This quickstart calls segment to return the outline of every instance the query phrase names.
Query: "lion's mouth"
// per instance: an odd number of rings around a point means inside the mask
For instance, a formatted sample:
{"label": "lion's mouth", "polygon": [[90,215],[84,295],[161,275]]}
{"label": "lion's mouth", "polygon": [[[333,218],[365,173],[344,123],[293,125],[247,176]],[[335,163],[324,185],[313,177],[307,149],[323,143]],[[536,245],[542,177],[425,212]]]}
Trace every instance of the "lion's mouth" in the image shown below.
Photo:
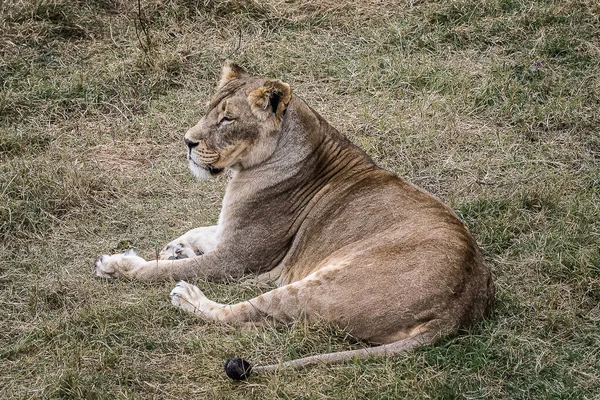
{"label": "lion's mouth", "polygon": [[224,169],[215,167],[211,164],[201,164],[195,161],[191,155],[188,155],[188,159],[196,166],[207,171],[212,175],[217,175],[221,173]]}
{"label": "lion's mouth", "polygon": [[223,170],[222,168],[217,168],[212,165],[213,164],[209,164],[204,167],[204,168],[209,171],[209,172],[211,175],[215,175],[219,174],[224,171]]}

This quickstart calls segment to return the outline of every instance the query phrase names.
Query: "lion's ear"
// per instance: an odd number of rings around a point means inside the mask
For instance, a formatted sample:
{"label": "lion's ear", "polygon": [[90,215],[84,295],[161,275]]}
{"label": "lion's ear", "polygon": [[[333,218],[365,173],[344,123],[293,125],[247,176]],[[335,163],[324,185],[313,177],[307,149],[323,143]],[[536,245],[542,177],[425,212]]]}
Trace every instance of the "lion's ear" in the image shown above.
{"label": "lion's ear", "polygon": [[274,114],[281,121],[284,112],[292,97],[292,92],[289,85],[278,80],[267,80],[263,86],[250,92],[248,99],[251,108],[254,114],[261,120],[265,120]]}
{"label": "lion's ear", "polygon": [[221,88],[231,80],[240,78],[248,76],[245,70],[236,64],[231,61],[227,60],[222,67],[221,76],[219,83],[218,88]]}

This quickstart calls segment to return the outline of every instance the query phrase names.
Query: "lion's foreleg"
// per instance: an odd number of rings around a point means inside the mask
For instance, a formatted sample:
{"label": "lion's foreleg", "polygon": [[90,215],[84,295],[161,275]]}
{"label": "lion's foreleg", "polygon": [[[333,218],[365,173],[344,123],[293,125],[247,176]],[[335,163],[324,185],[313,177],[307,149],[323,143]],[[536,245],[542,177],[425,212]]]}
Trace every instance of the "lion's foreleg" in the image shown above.
{"label": "lion's foreleg", "polygon": [[183,235],[167,244],[162,250],[159,255],[159,259],[166,260],[170,260],[188,258],[207,253],[212,252],[218,243],[217,234],[217,226],[200,227],[190,230]]}
{"label": "lion's foreleg", "polygon": [[190,258],[171,260],[157,260],[147,261],[133,253],[100,256],[94,265],[94,271],[97,276],[105,278],[126,278],[147,281],[155,281],[172,279],[177,280],[193,278],[201,278],[213,281],[220,282],[240,279],[244,275],[247,262],[226,251],[217,250],[203,255]]}

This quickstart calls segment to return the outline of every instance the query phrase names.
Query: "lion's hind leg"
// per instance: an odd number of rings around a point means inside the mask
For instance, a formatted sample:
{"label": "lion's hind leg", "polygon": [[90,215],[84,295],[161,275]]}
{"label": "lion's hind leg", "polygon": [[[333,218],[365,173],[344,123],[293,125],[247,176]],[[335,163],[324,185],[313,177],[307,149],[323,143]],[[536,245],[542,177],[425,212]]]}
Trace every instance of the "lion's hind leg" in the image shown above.
{"label": "lion's hind leg", "polygon": [[[301,319],[306,320],[310,323],[319,321],[346,324],[343,319],[339,320],[340,314],[348,304],[345,293],[345,274],[339,272],[345,270],[345,263],[334,263],[321,268],[302,279],[274,289],[247,301],[229,305],[217,303],[208,299],[200,289],[183,281],[179,282],[170,294],[173,305],[195,314],[207,320],[219,321],[229,324],[245,325],[251,323],[263,323],[267,321],[287,324]],[[329,296],[330,291],[336,292],[340,298],[336,299]],[[336,277],[341,278],[341,282],[336,282]]]}
{"label": "lion's hind leg", "polygon": [[199,288],[184,281],[179,282],[170,294],[172,300],[172,304],[186,311],[191,312],[207,320],[219,321],[224,323],[241,325],[260,324],[267,322],[290,323],[296,320],[306,317],[307,305],[306,295],[310,290],[310,282],[302,280],[275,289],[249,300],[230,305],[221,304],[208,299]]}
{"label": "lion's hind leg", "polygon": [[[340,324],[325,305],[327,301],[321,292],[328,289],[328,285],[323,286],[321,282],[307,278],[281,287],[249,300],[231,305],[222,304],[209,300],[198,288],[183,281],[178,283],[171,293],[172,304],[193,313],[205,319],[246,326],[251,325],[261,325],[267,322],[287,323],[300,319],[307,319],[312,322],[319,319]],[[272,371],[287,367],[302,368],[309,365],[338,363],[355,358],[363,359],[373,356],[389,356],[406,352],[420,346],[434,343],[440,335],[449,331],[447,321],[433,318],[411,326],[404,337],[387,344],[355,350],[311,356],[278,364],[254,367],[254,371]]]}

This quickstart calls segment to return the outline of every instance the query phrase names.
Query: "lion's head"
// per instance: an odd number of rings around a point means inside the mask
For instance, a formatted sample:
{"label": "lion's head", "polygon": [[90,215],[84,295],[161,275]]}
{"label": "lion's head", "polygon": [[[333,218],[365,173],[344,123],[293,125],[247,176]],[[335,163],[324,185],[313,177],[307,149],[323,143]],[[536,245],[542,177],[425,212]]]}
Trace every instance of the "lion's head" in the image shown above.
{"label": "lion's head", "polygon": [[228,62],[223,66],[221,78],[217,89],[211,98],[206,115],[192,128],[185,134],[185,141],[188,147],[188,156],[190,169],[199,178],[207,178],[218,174],[226,169],[240,170],[250,168],[263,162],[272,155],[276,147],[283,115],[292,97],[290,86],[278,80],[251,77],[237,65]]}

